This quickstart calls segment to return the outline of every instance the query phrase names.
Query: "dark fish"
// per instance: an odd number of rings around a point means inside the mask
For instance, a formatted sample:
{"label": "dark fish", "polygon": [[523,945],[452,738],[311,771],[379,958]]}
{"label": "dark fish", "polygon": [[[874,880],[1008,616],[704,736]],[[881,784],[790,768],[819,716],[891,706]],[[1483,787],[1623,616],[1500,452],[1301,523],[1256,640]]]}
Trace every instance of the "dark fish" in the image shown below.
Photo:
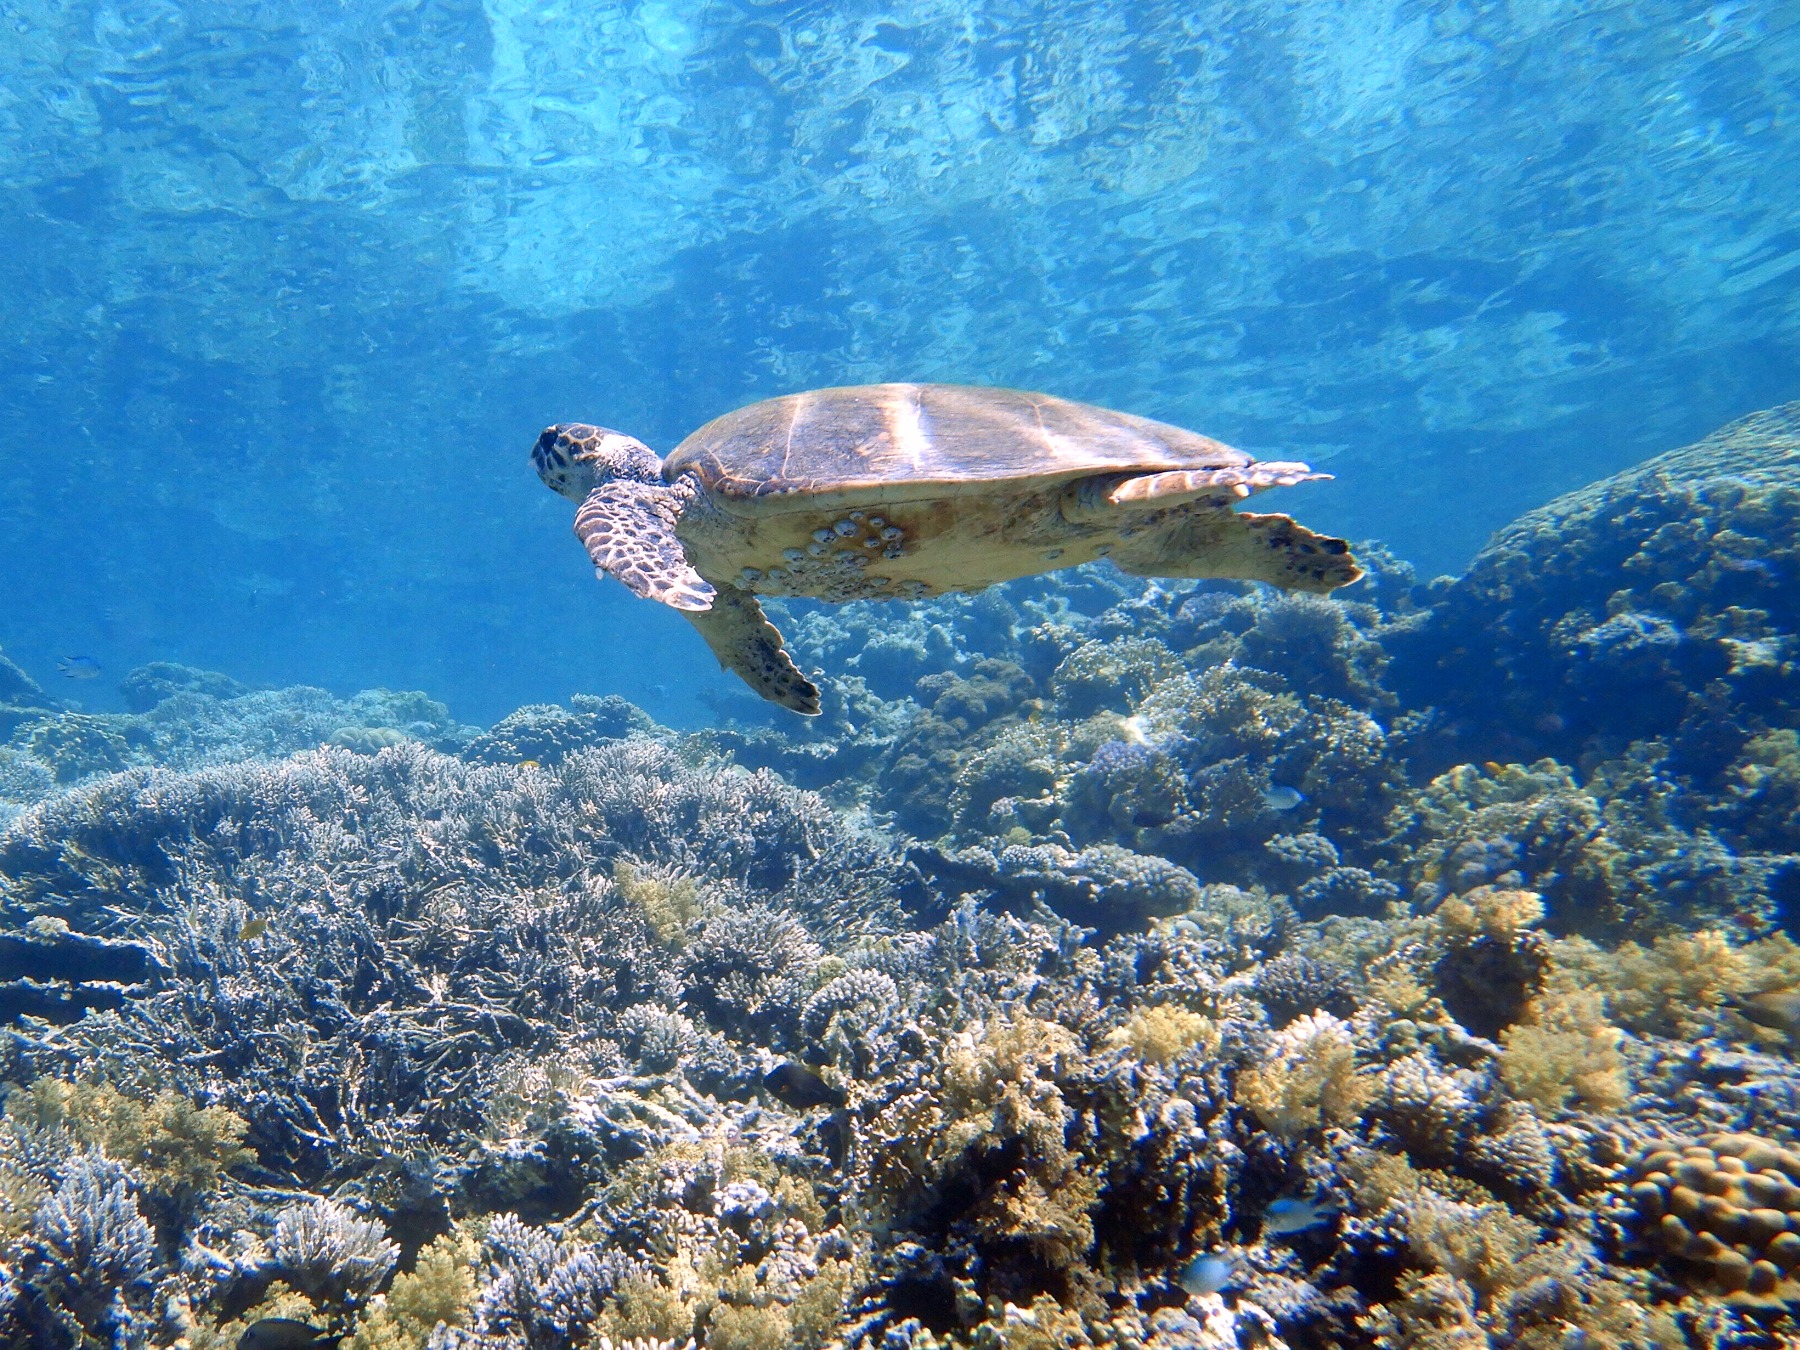
{"label": "dark fish", "polygon": [[98,677],[102,671],[101,665],[96,659],[89,656],[71,656],[58,661],[57,666],[58,671],[67,678],[75,680],[86,680]]}
{"label": "dark fish", "polygon": [[823,1118],[817,1128],[817,1137],[834,1167],[843,1167],[848,1158],[852,1137],[850,1111],[839,1109],[831,1112]]}
{"label": "dark fish", "polygon": [[1785,1033],[1793,1043],[1800,1044],[1800,989],[1789,988],[1742,995],[1728,994],[1724,999],[1739,1015],[1756,1025]]}
{"label": "dark fish", "polygon": [[249,1325],[237,1341],[237,1350],[331,1350],[337,1340],[325,1332],[303,1322],[285,1318],[263,1318]]}
{"label": "dark fish", "polygon": [[765,1088],[781,1102],[796,1109],[808,1109],[820,1106],[843,1107],[848,1099],[843,1091],[832,1086],[811,1069],[791,1060],[778,1065],[767,1073],[762,1080]]}

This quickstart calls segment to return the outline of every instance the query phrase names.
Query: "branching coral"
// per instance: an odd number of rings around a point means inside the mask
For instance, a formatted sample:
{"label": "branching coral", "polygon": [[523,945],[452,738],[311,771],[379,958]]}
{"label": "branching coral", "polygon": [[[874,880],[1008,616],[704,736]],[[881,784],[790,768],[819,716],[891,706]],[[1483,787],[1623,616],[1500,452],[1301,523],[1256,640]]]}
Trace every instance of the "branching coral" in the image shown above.
{"label": "branching coral", "polygon": [[140,1344],[148,1321],[153,1269],[158,1263],[154,1233],[135,1203],[125,1167],[95,1152],[76,1153],[63,1168],[61,1179],[36,1210],[20,1272],[25,1286],[11,1313],[27,1328],[56,1329],[80,1341],[90,1338],[102,1344]]}
{"label": "branching coral", "polygon": [[367,1300],[393,1271],[400,1249],[389,1240],[381,1223],[359,1218],[354,1210],[331,1200],[320,1198],[284,1209],[277,1217],[269,1245],[272,1266],[290,1286],[325,1305],[353,1306]]}

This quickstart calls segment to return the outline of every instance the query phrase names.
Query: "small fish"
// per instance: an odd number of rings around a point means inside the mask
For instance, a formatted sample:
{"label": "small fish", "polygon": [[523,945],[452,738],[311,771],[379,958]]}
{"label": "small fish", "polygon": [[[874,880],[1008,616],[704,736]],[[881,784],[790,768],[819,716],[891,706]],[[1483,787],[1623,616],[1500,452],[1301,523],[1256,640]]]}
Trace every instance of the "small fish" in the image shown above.
{"label": "small fish", "polygon": [[518,762],[518,768],[537,769],[542,767],[540,761],[534,758],[526,758]]}
{"label": "small fish", "polygon": [[269,920],[267,916],[258,915],[247,920],[241,927],[237,935],[237,940],[241,942],[251,941],[261,936],[267,929],[269,925]]}
{"label": "small fish", "polygon": [[1219,1293],[1229,1285],[1235,1273],[1234,1263],[1226,1257],[1203,1253],[1190,1261],[1180,1272],[1178,1282],[1189,1295],[1199,1296]]}
{"label": "small fish", "polygon": [[1504,774],[1506,766],[1494,760],[1488,760],[1483,763],[1484,770],[1490,775],[1497,776]]}
{"label": "small fish", "polygon": [[796,1062],[786,1061],[769,1071],[762,1080],[765,1088],[781,1102],[796,1109],[807,1109],[820,1106],[843,1107],[848,1099],[843,1091],[834,1087],[812,1070]]}
{"label": "small fish", "polygon": [[1800,988],[1789,988],[1750,994],[1726,994],[1725,1000],[1738,1014],[1755,1025],[1783,1032],[1796,1044],[1800,1044]]}
{"label": "small fish", "polygon": [[327,1333],[306,1323],[286,1318],[263,1318],[249,1325],[238,1339],[237,1350],[327,1350],[336,1342]]}
{"label": "small fish", "polygon": [[1338,1212],[1337,1207],[1325,1201],[1312,1201],[1289,1197],[1272,1201],[1264,1211],[1262,1229],[1264,1237],[1296,1234],[1325,1224]]}
{"label": "small fish", "polygon": [[94,658],[82,655],[63,658],[57,662],[57,670],[67,678],[74,680],[86,680],[98,677],[103,672],[100,663]]}
{"label": "small fish", "polygon": [[1276,784],[1265,790],[1261,794],[1263,800],[1269,809],[1282,812],[1292,810],[1305,801],[1304,794],[1291,786]]}

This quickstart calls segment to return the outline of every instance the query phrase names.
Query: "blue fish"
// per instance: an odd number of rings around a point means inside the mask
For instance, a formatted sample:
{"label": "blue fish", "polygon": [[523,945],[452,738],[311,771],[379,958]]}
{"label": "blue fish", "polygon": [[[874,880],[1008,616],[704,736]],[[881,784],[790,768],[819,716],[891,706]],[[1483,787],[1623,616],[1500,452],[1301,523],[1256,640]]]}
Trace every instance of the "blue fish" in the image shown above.
{"label": "blue fish", "polygon": [[1235,1272],[1234,1263],[1228,1258],[1210,1254],[1203,1254],[1196,1257],[1182,1269],[1178,1278],[1181,1286],[1189,1295],[1198,1296],[1219,1293],[1230,1284]]}
{"label": "blue fish", "polygon": [[1272,1201],[1264,1211],[1262,1229],[1264,1237],[1290,1235],[1309,1230],[1327,1223],[1338,1211],[1336,1206],[1325,1200],[1315,1201],[1289,1197]]}
{"label": "blue fish", "polygon": [[1261,797],[1270,810],[1285,812],[1293,809],[1305,801],[1305,796],[1294,787],[1276,784],[1263,791]]}
{"label": "blue fish", "polygon": [[75,680],[84,680],[96,678],[101,674],[102,668],[99,662],[90,656],[78,655],[59,660],[57,664],[58,671],[67,678]]}

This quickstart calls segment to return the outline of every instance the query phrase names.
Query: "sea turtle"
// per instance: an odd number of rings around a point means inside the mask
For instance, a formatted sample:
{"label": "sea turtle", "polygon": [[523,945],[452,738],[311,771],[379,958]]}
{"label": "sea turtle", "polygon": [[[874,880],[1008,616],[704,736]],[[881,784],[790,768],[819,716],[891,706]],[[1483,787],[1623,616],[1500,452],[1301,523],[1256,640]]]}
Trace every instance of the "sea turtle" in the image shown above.
{"label": "sea turtle", "polygon": [[574,528],[595,566],[639,595],[684,611],[719,659],[764,697],[805,715],[819,712],[819,691],[795,666],[755,597],[759,594],[838,601],[964,591],[1107,557],[1133,576],[1252,579],[1302,591],[1329,592],[1361,575],[1344,541],[1315,534],[1284,515],[1235,513],[1233,503],[1257,490],[1326,477],[1297,462],[1266,461],[1175,426],[1038,393],[935,384],[886,384],[817,390],[758,402],[717,418],[688,436],[665,460],[628,434],[580,423],[551,425],[537,440],[531,457],[544,483],[579,504]]}

